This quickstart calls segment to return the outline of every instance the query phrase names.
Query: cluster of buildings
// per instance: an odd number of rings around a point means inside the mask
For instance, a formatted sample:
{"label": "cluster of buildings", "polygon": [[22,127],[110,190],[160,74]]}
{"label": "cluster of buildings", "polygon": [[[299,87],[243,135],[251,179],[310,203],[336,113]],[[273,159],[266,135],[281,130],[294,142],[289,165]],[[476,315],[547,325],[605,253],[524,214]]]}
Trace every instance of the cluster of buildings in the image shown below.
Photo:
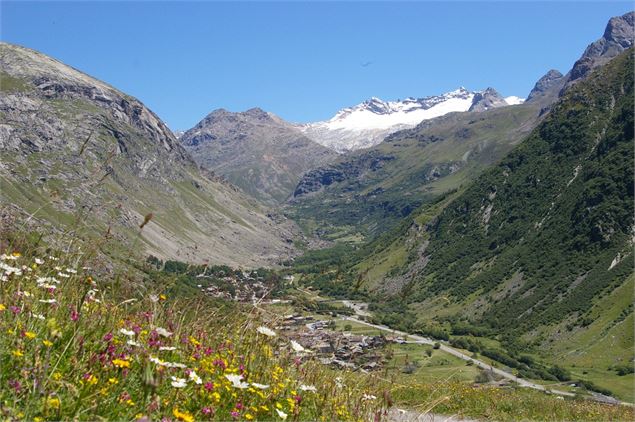
{"label": "cluster of buildings", "polygon": [[281,330],[289,331],[288,337],[298,343],[306,349],[312,351],[314,356],[323,364],[342,369],[369,371],[380,369],[386,363],[383,348],[387,343],[385,336],[373,336],[359,335],[346,332],[335,331],[331,321],[323,320],[315,320],[312,316],[288,315],[283,320],[280,327]]}

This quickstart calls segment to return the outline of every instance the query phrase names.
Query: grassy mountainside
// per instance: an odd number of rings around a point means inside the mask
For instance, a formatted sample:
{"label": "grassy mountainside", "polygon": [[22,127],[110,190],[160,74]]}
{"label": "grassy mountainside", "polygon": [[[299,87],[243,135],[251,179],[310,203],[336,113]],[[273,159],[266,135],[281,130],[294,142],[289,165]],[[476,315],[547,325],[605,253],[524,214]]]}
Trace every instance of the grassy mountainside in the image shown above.
{"label": "grassy mountainside", "polygon": [[194,127],[183,134],[180,141],[196,162],[205,168],[222,175],[251,196],[269,205],[277,205],[285,201],[292,193],[297,183],[306,171],[334,160],[339,155],[331,150],[318,144],[305,136],[296,128],[271,113],[255,108],[244,112],[236,113],[220,110],[213,111]]}
{"label": "grassy mountainside", "polygon": [[[546,118],[528,138],[494,167],[486,171],[449,203],[436,205],[443,210],[436,216],[429,206],[413,218],[419,224],[405,225],[384,243],[409,242],[406,264],[396,266],[386,278],[383,288],[399,292],[400,301],[406,300],[417,321],[415,325],[451,330],[459,326],[481,327],[482,332],[493,332],[515,344],[533,344],[553,359],[564,359],[569,364],[591,366],[605,374],[609,366],[633,366],[632,317],[633,289],[627,287],[632,281],[633,263],[633,52],[632,48],[568,90]],[[370,263],[382,256],[394,256],[388,248],[378,248],[365,262]],[[597,381],[607,383],[607,378],[596,375]],[[632,375],[622,379],[624,384],[632,381]]]}
{"label": "grassy mountainside", "polygon": [[[184,260],[204,260],[250,266],[273,263],[294,253],[290,243],[293,233],[272,221],[263,210],[233,187],[198,169],[162,121],[137,100],[103,83],[40,53],[3,42],[0,46],[0,163],[0,202],[5,211],[21,215],[29,215],[41,224],[49,224],[57,230],[83,230],[87,233],[106,233],[134,244],[137,251]],[[138,227],[149,218],[141,232]]]}
{"label": "grassy mountainside", "polygon": [[373,237],[395,226],[403,218],[423,204],[432,201],[441,194],[470,181],[485,168],[499,160],[531,130],[537,122],[540,106],[532,104],[498,108],[483,112],[455,113],[423,122],[415,128],[392,134],[376,147],[348,154],[334,163],[307,173],[297,186],[288,211],[289,215],[307,230],[332,238],[342,238],[356,233]]}

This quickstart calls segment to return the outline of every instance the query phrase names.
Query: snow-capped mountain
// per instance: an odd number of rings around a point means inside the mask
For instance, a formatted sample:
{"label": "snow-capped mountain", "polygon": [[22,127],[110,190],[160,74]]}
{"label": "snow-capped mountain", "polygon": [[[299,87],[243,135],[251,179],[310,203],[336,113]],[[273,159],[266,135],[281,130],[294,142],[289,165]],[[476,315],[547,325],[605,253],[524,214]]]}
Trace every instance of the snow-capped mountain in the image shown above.
{"label": "snow-capped mountain", "polygon": [[521,104],[525,102],[525,100],[526,99],[515,96],[508,96],[510,97],[505,97],[505,100],[508,105],[516,105]]}
{"label": "snow-capped mountain", "polygon": [[[374,97],[358,105],[340,110],[331,120],[299,125],[297,126],[304,134],[318,143],[340,152],[348,151],[371,147],[379,143],[388,135],[399,130],[414,127],[422,121],[444,115],[451,112],[462,112],[470,110],[476,99],[484,97],[476,95],[488,91],[473,92],[462,87],[458,89],[438,96],[431,96],[423,98],[407,98],[403,100],[387,101]],[[511,101],[503,100],[502,96],[495,106],[517,104],[522,100],[517,97],[508,97]]]}

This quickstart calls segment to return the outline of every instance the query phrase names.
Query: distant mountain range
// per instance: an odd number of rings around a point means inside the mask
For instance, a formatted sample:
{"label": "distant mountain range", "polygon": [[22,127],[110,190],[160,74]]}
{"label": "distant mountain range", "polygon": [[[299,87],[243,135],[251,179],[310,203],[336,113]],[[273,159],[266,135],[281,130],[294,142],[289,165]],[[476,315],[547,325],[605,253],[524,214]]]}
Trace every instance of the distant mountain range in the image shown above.
{"label": "distant mountain range", "polygon": [[[513,107],[501,107],[502,99],[490,88],[479,95],[461,89],[442,97],[436,97],[427,104],[443,105],[460,103],[464,111],[460,113],[452,113],[422,121],[413,128],[394,132],[374,147],[348,153],[328,165],[309,171],[299,182],[287,212],[306,228],[309,224],[322,235],[347,237],[352,233],[375,236],[391,227],[418,207],[442,194],[467,184],[484,169],[501,159],[535,127],[564,92],[600,65],[607,62],[633,43],[627,35],[633,31],[633,13],[611,19],[602,37],[588,47],[566,75],[552,69],[538,80],[524,103]],[[367,105],[359,108],[360,115],[373,115],[380,112],[398,115],[397,107]],[[412,105],[417,110],[424,106]],[[343,120],[350,114],[342,113]]]}
{"label": "distant mountain range", "polygon": [[379,143],[388,135],[399,130],[413,127],[423,121],[444,115],[451,112],[480,111],[492,108],[522,103],[523,99],[515,97],[502,98],[492,87],[483,91],[473,92],[461,87],[457,90],[440,95],[421,98],[414,98],[410,97],[403,100],[387,101],[374,97],[358,105],[340,110],[330,120],[326,121],[305,124],[297,126],[304,134],[318,143],[339,152],[344,152],[371,147]]}
{"label": "distant mountain range", "polygon": [[517,97],[504,98],[492,88],[477,92],[471,92],[462,87],[454,91],[438,96],[387,102],[374,98],[356,106],[339,111],[330,121],[300,125],[287,122],[272,113],[256,108],[241,112],[232,112],[222,109],[213,111],[195,126],[184,132],[175,132],[178,139],[199,165],[221,175],[253,197],[270,206],[283,203],[292,196],[298,183],[304,175],[314,169],[338,160],[338,154],[375,146],[387,136],[401,129],[414,127],[423,121],[455,112],[485,111],[514,104],[521,104],[525,101]]}

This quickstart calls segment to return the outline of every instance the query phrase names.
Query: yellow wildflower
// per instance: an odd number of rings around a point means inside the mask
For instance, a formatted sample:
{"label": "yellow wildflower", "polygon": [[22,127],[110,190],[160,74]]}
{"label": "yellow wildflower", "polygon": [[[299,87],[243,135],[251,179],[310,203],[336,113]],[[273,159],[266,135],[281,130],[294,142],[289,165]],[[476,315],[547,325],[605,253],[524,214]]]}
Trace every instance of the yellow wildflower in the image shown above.
{"label": "yellow wildflower", "polygon": [[189,338],[190,343],[195,346],[197,346],[201,344],[195,337],[191,336]]}
{"label": "yellow wildflower", "polygon": [[36,422],[42,422],[45,420],[41,417],[34,417],[33,421]]}
{"label": "yellow wildflower", "polygon": [[98,382],[98,378],[91,374],[88,378],[87,380],[88,384],[93,385],[97,384]]}
{"label": "yellow wildflower", "polygon": [[50,347],[54,344],[51,341],[47,340],[43,340],[43,342],[44,346],[49,347]]}
{"label": "yellow wildflower", "polygon": [[135,404],[135,402],[133,400],[129,399],[127,401],[126,399],[126,404],[129,406],[134,406]]}
{"label": "yellow wildflower", "polygon": [[6,310],[6,306],[4,304],[0,304],[0,311],[2,311]]}
{"label": "yellow wildflower", "polygon": [[278,402],[276,402],[276,408],[281,409],[283,408],[282,404]]}
{"label": "yellow wildflower", "polygon": [[253,420],[254,418],[254,416],[249,413],[246,413],[245,415],[245,419],[249,420]]}
{"label": "yellow wildflower", "polygon": [[24,354],[19,350],[17,349],[12,352],[13,356],[18,357],[18,358],[24,356]]}
{"label": "yellow wildflower", "polygon": [[270,409],[269,410],[268,406],[264,405],[261,406],[262,411],[268,412]]}
{"label": "yellow wildflower", "polygon": [[217,392],[213,392],[212,395],[213,398],[216,403],[219,403],[221,397],[219,393]]}
{"label": "yellow wildflower", "polygon": [[173,414],[176,419],[185,422],[193,422],[194,418],[189,412],[185,411],[181,411],[177,408],[173,408]]}
{"label": "yellow wildflower", "polygon": [[161,300],[165,300],[167,299],[166,295],[162,294],[161,293],[159,297]]}
{"label": "yellow wildflower", "polygon": [[28,331],[26,332],[24,333],[26,334],[24,334],[26,338],[31,339],[35,338],[36,336],[36,334],[32,332]]}
{"label": "yellow wildflower", "polygon": [[60,372],[55,372],[52,376],[54,380],[58,381],[59,380],[63,377],[62,376]]}
{"label": "yellow wildflower", "polygon": [[16,257],[20,257],[21,255],[21,253],[16,251],[17,252],[13,252],[12,255],[12,256]]}
{"label": "yellow wildflower", "polygon": [[54,409],[59,409],[61,404],[59,398],[55,397],[49,397],[47,400],[47,406]]}
{"label": "yellow wildflower", "polygon": [[112,361],[113,365],[114,365],[120,368],[129,368],[130,366],[130,362],[126,360],[120,359],[115,359]]}

